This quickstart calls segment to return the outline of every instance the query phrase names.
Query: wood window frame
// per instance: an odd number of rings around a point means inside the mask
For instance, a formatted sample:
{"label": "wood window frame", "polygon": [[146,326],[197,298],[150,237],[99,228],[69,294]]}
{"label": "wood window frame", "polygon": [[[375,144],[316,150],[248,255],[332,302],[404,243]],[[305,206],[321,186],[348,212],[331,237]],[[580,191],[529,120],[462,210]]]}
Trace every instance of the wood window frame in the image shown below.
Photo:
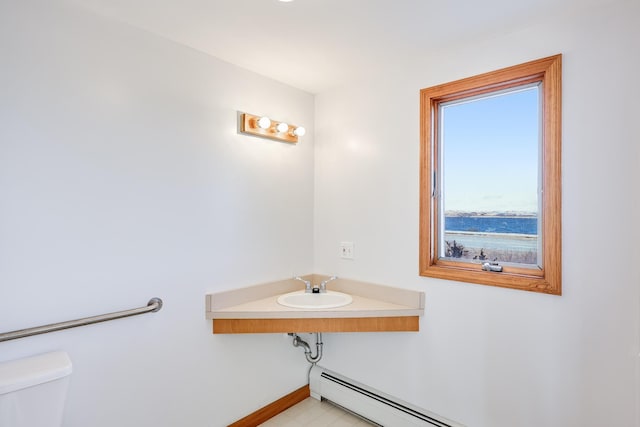
{"label": "wood window frame", "polygon": [[[423,276],[552,294],[561,296],[561,96],[561,70],[562,54],[545,58],[420,90],[420,126],[421,130],[420,167],[420,197],[419,274]],[[454,100],[491,93],[535,82],[541,82],[541,158],[541,186],[539,218],[542,242],[542,268],[529,268],[505,265],[502,272],[483,271],[481,263],[451,261],[438,256],[439,239],[438,210],[439,196],[433,194],[434,176],[437,167],[438,133],[437,127],[439,104]]]}

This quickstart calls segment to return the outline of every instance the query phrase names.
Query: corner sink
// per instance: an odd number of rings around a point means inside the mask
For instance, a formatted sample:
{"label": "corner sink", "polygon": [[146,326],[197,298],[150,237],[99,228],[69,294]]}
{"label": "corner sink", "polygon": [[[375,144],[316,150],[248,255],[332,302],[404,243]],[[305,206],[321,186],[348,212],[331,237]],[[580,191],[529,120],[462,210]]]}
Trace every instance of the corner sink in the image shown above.
{"label": "corner sink", "polygon": [[324,293],[307,293],[303,290],[280,295],[277,299],[278,304],[292,308],[309,309],[330,309],[345,306],[352,303],[353,299],[350,295],[344,293],[332,291],[328,291]]}

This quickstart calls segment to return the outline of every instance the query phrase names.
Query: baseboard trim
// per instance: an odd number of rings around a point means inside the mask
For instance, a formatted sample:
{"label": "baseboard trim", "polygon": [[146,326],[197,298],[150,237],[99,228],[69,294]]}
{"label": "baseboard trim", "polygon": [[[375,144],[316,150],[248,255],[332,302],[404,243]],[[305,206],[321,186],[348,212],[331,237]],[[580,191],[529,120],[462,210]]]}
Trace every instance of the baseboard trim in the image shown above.
{"label": "baseboard trim", "polygon": [[263,423],[294,405],[304,400],[310,396],[310,390],[309,385],[306,385],[269,404],[247,416],[229,425],[228,427],[255,427],[262,423]]}

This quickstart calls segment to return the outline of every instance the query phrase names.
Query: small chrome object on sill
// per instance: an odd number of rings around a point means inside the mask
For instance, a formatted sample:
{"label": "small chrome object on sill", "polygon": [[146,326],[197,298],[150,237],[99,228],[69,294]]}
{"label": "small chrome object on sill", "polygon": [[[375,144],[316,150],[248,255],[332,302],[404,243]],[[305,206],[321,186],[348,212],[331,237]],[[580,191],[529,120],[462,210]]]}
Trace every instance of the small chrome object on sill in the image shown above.
{"label": "small chrome object on sill", "polygon": [[4,333],[0,333],[0,342],[21,338],[82,326],[116,319],[126,317],[152,312],[158,312],[162,307],[163,303],[160,298],[152,298],[145,307],[138,308],[89,317],[68,321],[50,324],[37,327],[23,329]]}
{"label": "small chrome object on sill", "polygon": [[502,272],[504,268],[497,263],[492,263],[486,262],[482,264],[482,269],[486,271],[495,272]]}

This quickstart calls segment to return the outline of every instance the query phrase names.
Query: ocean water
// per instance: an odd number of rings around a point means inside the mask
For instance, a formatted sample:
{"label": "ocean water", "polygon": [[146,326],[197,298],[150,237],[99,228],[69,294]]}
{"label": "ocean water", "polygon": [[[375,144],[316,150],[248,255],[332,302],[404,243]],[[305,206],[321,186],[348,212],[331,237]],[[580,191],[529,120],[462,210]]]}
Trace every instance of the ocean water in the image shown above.
{"label": "ocean water", "polygon": [[445,232],[465,232],[488,233],[522,234],[526,235],[537,235],[537,217],[510,217],[488,216],[451,216],[445,218]]}
{"label": "ocean water", "polygon": [[537,217],[465,216],[445,217],[444,242],[440,250],[442,256],[447,256],[447,242],[450,246],[454,242],[458,247],[462,246],[464,250],[462,258],[469,259],[492,260],[500,262],[509,262],[521,264],[537,264],[538,243],[537,226]]}

